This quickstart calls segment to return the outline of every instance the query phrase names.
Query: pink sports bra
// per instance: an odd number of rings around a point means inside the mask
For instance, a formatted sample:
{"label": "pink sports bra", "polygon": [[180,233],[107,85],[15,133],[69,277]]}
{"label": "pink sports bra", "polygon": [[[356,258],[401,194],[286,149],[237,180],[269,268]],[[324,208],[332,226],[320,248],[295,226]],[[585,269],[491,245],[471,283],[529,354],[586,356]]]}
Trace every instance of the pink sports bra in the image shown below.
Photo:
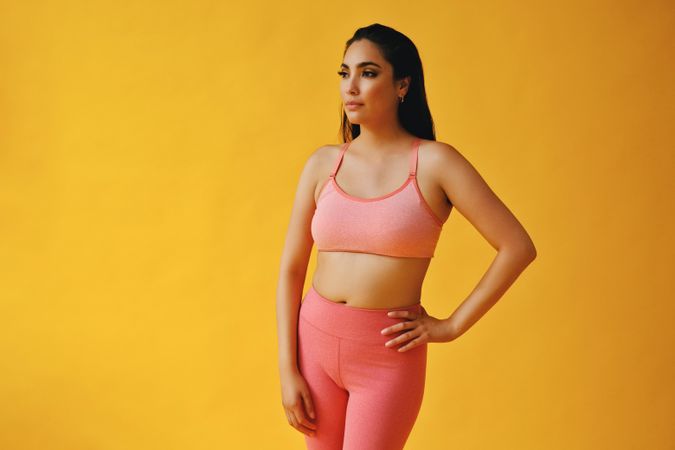
{"label": "pink sports bra", "polygon": [[344,192],[336,182],[335,176],[350,143],[343,144],[332,172],[322,187],[311,224],[311,233],[318,251],[333,251],[367,253],[398,257],[409,257],[430,258],[434,256],[434,251],[442,230],[443,224],[426,202],[419,188],[416,177],[416,172],[420,139],[415,138],[411,152],[409,176],[401,186],[388,194],[372,198],[359,198]]}

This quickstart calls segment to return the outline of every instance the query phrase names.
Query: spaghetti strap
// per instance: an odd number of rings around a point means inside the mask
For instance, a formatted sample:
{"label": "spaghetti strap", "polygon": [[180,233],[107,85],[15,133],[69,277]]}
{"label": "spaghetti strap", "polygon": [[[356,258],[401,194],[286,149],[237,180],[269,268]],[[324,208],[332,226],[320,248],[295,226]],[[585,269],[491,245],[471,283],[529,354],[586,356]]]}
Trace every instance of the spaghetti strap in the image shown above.
{"label": "spaghetti strap", "polygon": [[343,158],[343,156],[346,150],[350,143],[351,142],[348,142],[343,144],[340,150],[339,155],[336,161],[335,162],[334,167],[330,175],[330,177],[335,177],[337,170],[338,170]]}
{"label": "spaghetti strap", "polygon": [[[325,181],[319,191],[315,209],[310,226],[311,235],[318,252],[332,252],[363,253],[394,257],[429,258],[433,256],[444,222],[428,204],[418,185],[416,176],[417,170],[419,148],[423,139],[413,135],[403,149],[396,150],[396,158],[391,150],[386,156],[382,150],[379,158],[398,159],[405,167],[406,157],[409,161],[409,176],[395,189],[381,195],[366,197],[355,196],[343,190],[336,180],[336,175],[344,159],[344,154],[351,149],[351,143],[336,144],[331,151],[339,151],[334,157],[334,166],[329,179]],[[354,163],[362,168],[362,172],[368,172],[364,156]]]}
{"label": "spaghetti strap", "polygon": [[419,146],[421,141],[420,138],[416,137],[413,142],[413,146],[410,157],[410,166],[409,174],[412,178],[415,176],[417,167],[418,155]]}

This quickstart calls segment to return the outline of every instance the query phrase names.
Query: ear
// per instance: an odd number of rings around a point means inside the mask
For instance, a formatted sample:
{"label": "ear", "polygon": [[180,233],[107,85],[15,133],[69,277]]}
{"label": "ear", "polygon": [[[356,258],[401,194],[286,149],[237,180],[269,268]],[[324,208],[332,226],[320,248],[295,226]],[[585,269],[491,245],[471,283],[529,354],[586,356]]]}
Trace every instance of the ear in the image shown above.
{"label": "ear", "polygon": [[403,91],[399,92],[399,96],[402,95],[407,95],[409,88],[411,80],[411,76],[407,76],[400,81],[399,84],[400,89],[403,89]]}

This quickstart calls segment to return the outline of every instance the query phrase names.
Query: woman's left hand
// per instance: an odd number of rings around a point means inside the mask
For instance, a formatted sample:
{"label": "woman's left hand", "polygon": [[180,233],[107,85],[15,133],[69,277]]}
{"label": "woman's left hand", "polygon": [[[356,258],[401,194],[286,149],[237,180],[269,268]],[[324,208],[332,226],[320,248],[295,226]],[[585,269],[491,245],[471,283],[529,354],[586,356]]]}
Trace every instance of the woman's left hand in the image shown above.
{"label": "woman's left hand", "polygon": [[422,306],[420,314],[405,310],[392,311],[388,312],[388,317],[409,319],[381,330],[381,334],[385,335],[404,330],[409,330],[386,343],[385,346],[390,348],[403,342],[407,343],[398,349],[399,352],[403,352],[428,342],[448,342],[453,339],[450,332],[449,323],[445,320],[438,319],[427,314],[426,310]]}

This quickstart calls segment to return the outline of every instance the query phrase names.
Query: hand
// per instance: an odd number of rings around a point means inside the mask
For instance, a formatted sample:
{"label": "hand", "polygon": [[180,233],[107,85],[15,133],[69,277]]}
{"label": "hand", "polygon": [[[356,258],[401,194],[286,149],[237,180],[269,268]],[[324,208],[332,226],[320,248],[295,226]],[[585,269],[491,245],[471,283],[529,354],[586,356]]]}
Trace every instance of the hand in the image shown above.
{"label": "hand", "polygon": [[[310,436],[314,436],[316,432],[316,424],[312,422],[315,418],[315,412],[309,389],[305,379],[299,371],[284,372],[281,377],[282,393],[282,402],[289,424],[301,432]],[[307,417],[311,415],[311,420]]]}
{"label": "hand", "polygon": [[397,350],[403,352],[428,342],[447,342],[452,340],[448,330],[448,323],[444,320],[438,319],[427,314],[426,310],[422,306],[420,314],[405,310],[389,311],[388,317],[401,317],[409,320],[407,320],[386,328],[380,332],[385,335],[402,330],[410,330],[385,343],[385,346],[391,347],[404,342],[408,342]]}

